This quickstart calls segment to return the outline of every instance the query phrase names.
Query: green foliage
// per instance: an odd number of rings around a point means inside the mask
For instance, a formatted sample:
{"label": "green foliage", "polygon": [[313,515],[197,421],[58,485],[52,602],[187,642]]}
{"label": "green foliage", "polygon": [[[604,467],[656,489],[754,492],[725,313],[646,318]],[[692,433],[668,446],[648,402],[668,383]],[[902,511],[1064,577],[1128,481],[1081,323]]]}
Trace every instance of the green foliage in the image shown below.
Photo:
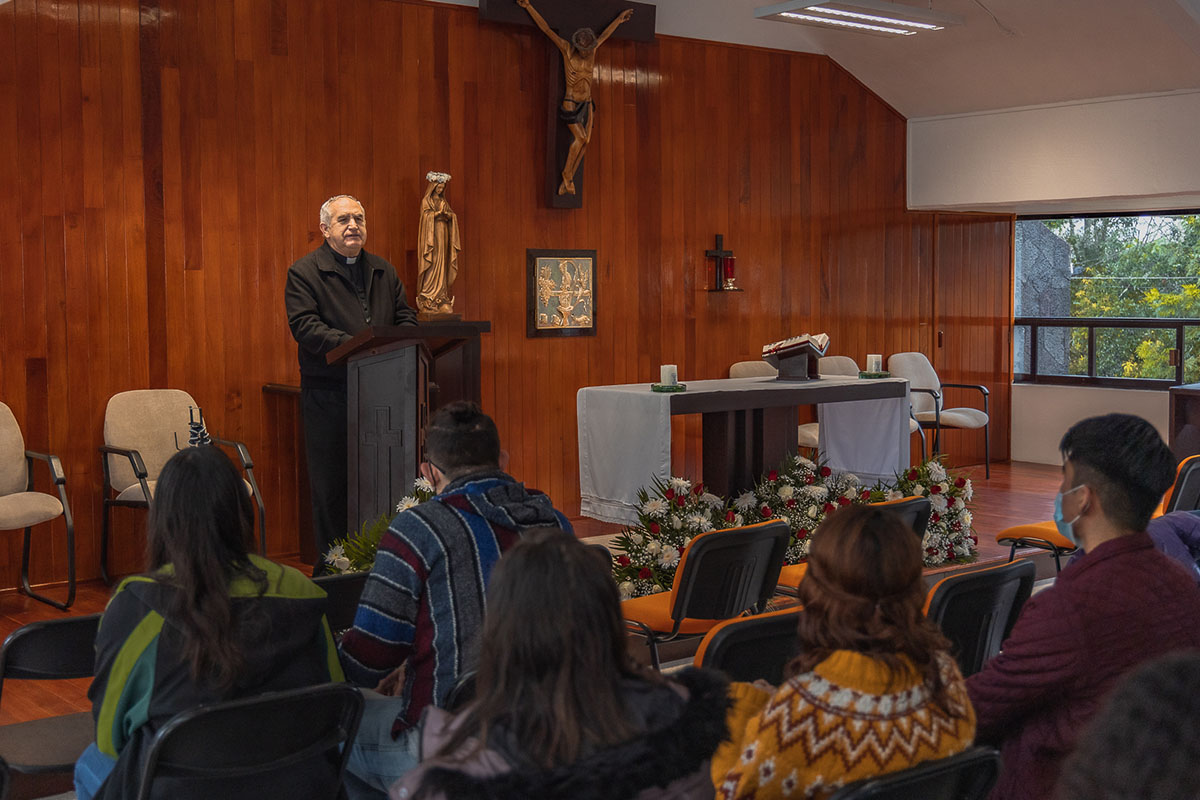
{"label": "green foliage", "polygon": [[336,574],[370,571],[373,566],[380,541],[397,515],[432,498],[435,494],[434,488],[423,478],[418,478],[414,485],[413,491],[399,502],[396,507],[396,514],[385,513],[372,522],[362,524],[361,530],[342,539],[335,540],[323,558],[329,572]]}
{"label": "green foliage", "polygon": [[[1045,220],[1043,224],[1070,245],[1072,273],[1072,317],[1200,318],[1200,215]],[[1176,346],[1173,330],[1116,328],[1096,330],[1096,375],[1101,376],[1173,379],[1175,370],[1168,362],[1168,351]],[[1069,353],[1069,373],[1087,375],[1087,346],[1085,329],[1072,329]],[[1184,360],[1186,382],[1200,381],[1200,330],[1185,335]]]}

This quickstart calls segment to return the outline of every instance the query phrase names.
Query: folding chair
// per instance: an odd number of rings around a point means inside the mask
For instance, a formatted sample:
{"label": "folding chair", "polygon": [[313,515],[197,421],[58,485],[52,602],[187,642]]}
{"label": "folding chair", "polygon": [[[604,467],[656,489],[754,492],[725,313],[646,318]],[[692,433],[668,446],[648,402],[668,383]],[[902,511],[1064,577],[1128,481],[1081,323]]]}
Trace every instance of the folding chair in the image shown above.
{"label": "folding chair", "polygon": [[332,631],[336,633],[350,629],[353,625],[361,594],[369,573],[365,572],[321,575],[313,578],[313,582],[325,591],[327,596],[326,617]]}
{"label": "folding chair", "polygon": [[963,676],[968,676],[978,672],[987,661],[999,653],[1003,640],[1010,633],[1023,606],[1030,596],[1035,579],[1036,565],[1027,559],[951,575],[936,583],[928,592],[925,607],[926,616],[937,624],[951,642]]}
{"label": "folding chair", "polygon": [[694,666],[721,670],[733,681],[750,682],[761,679],[776,686],[783,682],[784,667],[797,653],[798,647],[796,631],[801,608],[794,607],[751,616],[732,619],[719,623],[706,634],[699,647],[693,661]]}

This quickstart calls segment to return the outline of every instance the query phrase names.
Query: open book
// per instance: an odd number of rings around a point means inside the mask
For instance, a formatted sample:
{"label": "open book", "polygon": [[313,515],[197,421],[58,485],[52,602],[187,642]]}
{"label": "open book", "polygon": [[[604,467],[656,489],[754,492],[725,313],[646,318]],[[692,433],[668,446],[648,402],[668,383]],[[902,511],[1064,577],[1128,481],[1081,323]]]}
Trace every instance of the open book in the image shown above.
{"label": "open book", "polygon": [[829,336],[823,332],[818,334],[803,334],[776,342],[764,345],[762,349],[763,356],[774,355],[785,356],[805,345],[809,345],[821,354],[825,353],[829,344]]}

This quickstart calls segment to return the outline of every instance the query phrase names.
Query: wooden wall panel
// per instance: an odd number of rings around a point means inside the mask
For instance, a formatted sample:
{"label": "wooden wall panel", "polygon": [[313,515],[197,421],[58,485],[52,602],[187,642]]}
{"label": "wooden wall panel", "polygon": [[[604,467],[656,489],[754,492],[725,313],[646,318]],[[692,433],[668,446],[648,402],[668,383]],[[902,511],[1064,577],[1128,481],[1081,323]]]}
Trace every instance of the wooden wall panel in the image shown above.
{"label": "wooden wall panel", "polygon": [[[855,357],[917,348],[931,355],[949,380],[981,380],[994,386],[996,457],[1006,457],[1010,220],[998,217],[909,213],[905,208],[905,121],[826,57],[668,38],[650,44],[610,40],[598,54],[596,133],[585,163],[586,197],[581,211],[550,210],[541,204],[549,79],[560,57],[535,30],[478,23],[475,9],[406,0],[353,0],[296,5],[278,0],[11,0],[0,11],[0,215],[14,223],[0,229],[0,396],[23,422],[29,445],[62,455],[78,524],[80,575],[96,575],[101,480],[97,454],[106,399],[124,389],[165,386],[187,389],[204,408],[213,431],[248,442],[267,495],[270,552],[296,552],[296,413],[285,398],[263,396],[264,382],[295,383],[299,375],[281,304],[286,266],[319,243],[317,208],[327,196],[348,191],[365,201],[371,249],[395,262],[408,286],[416,281],[415,239],[425,171],[445,169],[464,237],[457,310],[494,324],[484,341],[483,397],[512,454],[512,470],[571,514],[579,510],[574,394],[582,385],[653,380],[662,361],[678,363],[683,380],[720,377],[735,360],[755,357],[762,343],[805,330],[828,330],[836,353]],[[597,249],[599,333],[592,339],[525,338],[525,249],[553,247]],[[719,232],[737,254],[742,294],[708,293],[711,266],[702,255]],[[119,514],[113,566],[127,572],[140,566],[142,514]],[[34,549],[33,577],[44,582],[65,576],[65,547],[56,528],[54,546]],[[679,424],[675,444],[683,472],[699,472],[699,420]],[[0,548],[0,587],[15,584],[19,548],[14,535]],[[935,353],[935,325],[964,330],[958,350]],[[953,447],[976,458],[966,437]]]}

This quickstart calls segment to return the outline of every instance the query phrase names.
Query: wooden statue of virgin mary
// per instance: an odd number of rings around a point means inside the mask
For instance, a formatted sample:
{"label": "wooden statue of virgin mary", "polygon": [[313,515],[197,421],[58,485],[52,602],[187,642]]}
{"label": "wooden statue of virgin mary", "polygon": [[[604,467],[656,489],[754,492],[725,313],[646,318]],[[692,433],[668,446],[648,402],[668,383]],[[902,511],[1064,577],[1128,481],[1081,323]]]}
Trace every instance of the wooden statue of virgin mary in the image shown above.
{"label": "wooden statue of virgin mary", "polygon": [[446,185],[452,176],[442,172],[429,172],[426,176],[428,186],[421,203],[417,250],[419,258],[418,289],[416,300],[417,308],[420,317],[459,317],[453,313],[454,296],[450,292],[458,272],[458,254],[461,248],[458,221],[445,196]]}

